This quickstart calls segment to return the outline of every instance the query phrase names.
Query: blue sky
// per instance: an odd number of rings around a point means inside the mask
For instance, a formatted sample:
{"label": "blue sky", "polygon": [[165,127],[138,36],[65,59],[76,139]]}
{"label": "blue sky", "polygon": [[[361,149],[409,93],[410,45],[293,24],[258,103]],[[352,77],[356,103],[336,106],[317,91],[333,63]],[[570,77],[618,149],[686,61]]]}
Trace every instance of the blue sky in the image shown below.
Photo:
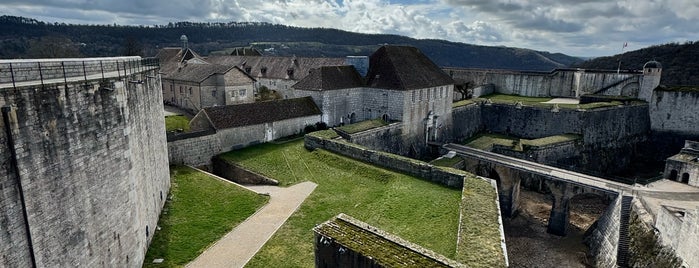
{"label": "blue sky", "polygon": [[397,34],[418,38],[433,38],[482,45],[520,47],[553,52],[560,52],[576,56],[602,56],[620,53],[624,42],[628,43],[626,50],[633,50],[656,44],[699,40],[699,0],[535,0],[297,0],[119,0],[0,0],[0,12],[9,15],[30,17],[45,21],[90,24],[112,24],[149,25],[180,21],[260,21],[306,27],[326,27],[366,33],[384,33]]}

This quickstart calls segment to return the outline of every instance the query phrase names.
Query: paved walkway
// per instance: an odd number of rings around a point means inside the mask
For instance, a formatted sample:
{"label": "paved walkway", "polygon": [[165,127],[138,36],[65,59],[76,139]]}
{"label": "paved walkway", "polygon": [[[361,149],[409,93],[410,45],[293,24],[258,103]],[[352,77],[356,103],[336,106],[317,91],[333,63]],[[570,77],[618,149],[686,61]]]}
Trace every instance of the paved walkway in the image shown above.
{"label": "paved walkway", "polygon": [[317,185],[312,182],[305,182],[286,188],[271,186],[246,186],[257,193],[268,193],[270,197],[269,203],[214,244],[193,261],[186,265],[186,267],[243,267],[261,248],[281,226],[298,208],[301,204],[313,191]]}

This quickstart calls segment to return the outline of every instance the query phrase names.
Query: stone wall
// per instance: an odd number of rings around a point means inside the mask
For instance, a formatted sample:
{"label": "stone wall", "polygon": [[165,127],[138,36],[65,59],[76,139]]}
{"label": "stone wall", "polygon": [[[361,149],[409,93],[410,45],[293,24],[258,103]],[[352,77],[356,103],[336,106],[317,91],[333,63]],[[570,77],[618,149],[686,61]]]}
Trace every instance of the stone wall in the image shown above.
{"label": "stone wall", "polygon": [[580,140],[573,140],[539,146],[524,146],[523,150],[515,150],[510,146],[506,146],[495,144],[493,145],[492,152],[500,154],[514,157],[548,165],[557,165],[561,160],[569,158],[577,158],[581,157],[582,145]]}
{"label": "stone wall", "polygon": [[310,150],[318,148],[327,150],[337,154],[345,156],[385,168],[405,173],[410,175],[428,180],[453,188],[459,188],[463,187],[463,179],[466,174],[458,170],[434,166],[424,162],[388,153],[368,149],[363,147],[343,140],[333,139],[325,139],[312,134],[305,135],[304,146]]}
{"label": "stone wall", "polygon": [[655,90],[650,105],[650,113],[651,129],[655,132],[671,132],[675,134],[690,136],[699,136],[699,128],[696,127],[699,125],[699,92],[695,91],[667,91]]}
{"label": "stone wall", "polygon": [[227,161],[218,157],[215,157],[211,160],[213,165],[213,173],[228,180],[241,184],[253,184],[257,185],[261,184],[270,185],[279,185],[278,181],[244,168],[244,167],[238,165]]}
{"label": "stone wall", "polygon": [[585,239],[589,249],[589,255],[593,257],[592,264],[596,267],[616,267],[621,211],[621,195],[620,195],[612,201],[604,212],[592,227],[594,228]]}
{"label": "stone wall", "polygon": [[579,69],[556,69],[550,72],[515,71],[503,70],[448,68],[444,70],[458,81],[468,82],[473,86],[492,85],[497,93],[539,97],[577,97],[599,91],[610,94],[633,94],[637,96],[642,76],[642,72],[623,72],[619,74],[611,71],[591,71]]}
{"label": "stone wall", "polygon": [[168,158],[170,164],[183,165],[189,165],[197,167],[211,165],[211,157],[222,152],[221,142],[215,134],[215,131],[202,131],[204,132],[190,133],[185,137],[168,139]]}
{"label": "stone wall", "polygon": [[[22,220],[13,219],[0,225],[0,246],[3,250],[0,266],[16,267],[31,267],[29,257],[33,254],[38,267],[141,267],[149,243],[157,226],[157,221],[169,189],[169,175],[166,156],[167,151],[161,89],[158,70],[150,68],[130,77],[107,76],[104,81],[91,80],[65,84],[41,85],[2,89],[0,103],[13,107],[6,115],[10,124],[2,124],[14,139],[13,144],[2,146],[0,155],[7,157],[8,152],[16,152],[16,169],[20,171],[18,181],[11,164],[2,178],[3,187],[0,202],[2,210],[23,218],[17,211],[26,208],[27,216],[24,227]],[[24,196],[24,207],[15,200],[20,191]],[[29,237],[34,250],[28,247]],[[8,244],[12,249],[5,250]]]}
{"label": "stone wall", "polygon": [[662,206],[657,216],[655,226],[659,231],[661,243],[674,249],[678,257],[682,258],[684,267],[699,267],[699,255],[697,255],[697,249],[699,249],[699,209],[680,209]]}
{"label": "stone wall", "polygon": [[351,134],[348,135],[348,141],[368,148],[373,150],[382,151],[390,153],[399,154],[406,151],[406,149],[402,141],[402,128],[403,130],[402,122],[396,122],[385,126],[371,129],[357,133]]}
{"label": "stone wall", "polygon": [[452,113],[453,121],[453,136],[454,140],[458,141],[462,141],[467,139],[484,130],[484,125],[482,121],[481,106],[477,103],[471,104],[459,107],[453,109]]}

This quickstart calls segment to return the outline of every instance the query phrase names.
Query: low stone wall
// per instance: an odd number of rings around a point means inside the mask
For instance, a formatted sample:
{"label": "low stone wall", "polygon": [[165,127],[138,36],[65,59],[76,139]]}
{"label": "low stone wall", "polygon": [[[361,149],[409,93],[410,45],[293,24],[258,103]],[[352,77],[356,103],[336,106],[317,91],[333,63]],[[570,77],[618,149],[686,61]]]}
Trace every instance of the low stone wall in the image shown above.
{"label": "low stone wall", "polygon": [[514,157],[548,165],[555,165],[561,160],[571,158],[580,158],[582,149],[581,142],[577,140],[572,140],[541,146],[525,146],[522,151],[513,150],[511,146],[507,146],[496,144],[493,145],[492,152],[500,154]]}
{"label": "low stone wall", "polygon": [[699,255],[697,255],[697,249],[699,249],[699,210],[675,209],[668,207],[662,207],[657,215],[655,227],[659,230],[660,238],[660,242],[664,245],[671,247],[682,260],[685,267],[699,267]]}
{"label": "low stone wall", "polygon": [[403,150],[400,145],[403,144],[402,137],[403,132],[402,130],[402,122],[398,122],[387,125],[352,134],[347,134],[345,138],[350,142],[366,147],[373,150],[382,151],[396,154],[400,154]]}
{"label": "low stone wall", "polygon": [[189,165],[198,167],[211,165],[211,158],[216,155],[222,152],[220,140],[215,133],[202,132],[201,135],[194,135],[197,133],[188,134],[186,138],[182,139],[170,138],[167,144],[168,150],[168,158],[170,164],[185,165]]}
{"label": "low stone wall", "polygon": [[475,103],[467,105],[454,108],[452,112],[453,122],[453,136],[455,141],[461,141],[473,136],[480,132],[484,129],[481,118],[481,107],[479,103]]}
{"label": "low stone wall", "polygon": [[324,139],[314,135],[310,134],[305,136],[304,144],[307,149],[314,149],[318,148],[323,149],[345,156],[385,168],[405,173],[417,177],[422,178],[453,188],[463,188],[463,179],[468,173],[453,169],[435,166],[428,164],[424,162],[401,156],[365,148],[359,145],[353,144],[340,139]]}
{"label": "low stone wall", "polygon": [[214,157],[212,160],[213,169],[213,173],[228,180],[241,184],[253,184],[257,185],[261,184],[266,185],[277,185],[280,183],[273,179],[264,176],[227,161],[218,157]]}
{"label": "low stone wall", "polygon": [[608,206],[606,210],[592,227],[593,229],[585,239],[589,247],[589,256],[592,256],[592,264],[596,267],[616,267],[620,223],[621,205],[622,196],[618,195]]}

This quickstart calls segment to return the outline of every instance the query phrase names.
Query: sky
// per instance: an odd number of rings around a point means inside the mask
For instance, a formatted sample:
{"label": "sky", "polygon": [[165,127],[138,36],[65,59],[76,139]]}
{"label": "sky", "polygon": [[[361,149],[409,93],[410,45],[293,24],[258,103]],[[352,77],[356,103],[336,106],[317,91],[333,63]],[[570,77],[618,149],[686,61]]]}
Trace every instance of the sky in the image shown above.
{"label": "sky", "polygon": [[276,23],[295,26],[335,28],[354,32],[398,34],[415,38],[432,38],[480,45],[518,47],[585,57],[606,56],[658,44],[699,40],[699,0],[439,0],[192,0],[0,0],[0,14],[28,17],[48,22],[62,22],[80,24],[160,25],[178,21],[209,22],[251,21]]}

